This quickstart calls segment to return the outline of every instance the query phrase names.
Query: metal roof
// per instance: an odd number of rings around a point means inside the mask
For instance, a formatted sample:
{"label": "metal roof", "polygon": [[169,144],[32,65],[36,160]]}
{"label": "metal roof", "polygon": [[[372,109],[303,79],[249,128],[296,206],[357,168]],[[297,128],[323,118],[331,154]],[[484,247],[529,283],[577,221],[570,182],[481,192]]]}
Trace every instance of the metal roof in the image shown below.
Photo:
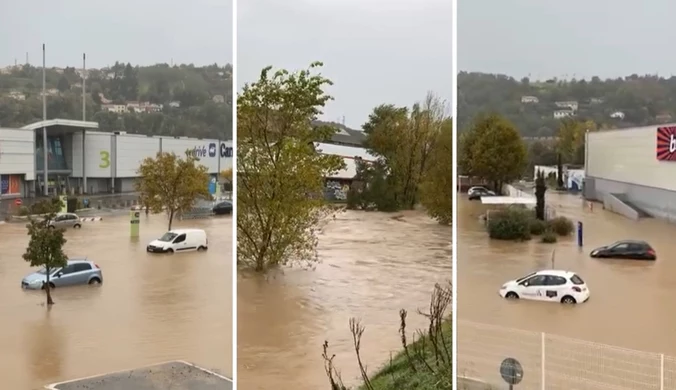
{"label": "metal roof", "polygon": [[80,128],[95,129],[99,128],[98,122],[82,121],[78,120],[60,119],[52,119],[50,120],[37,122],[21,127],[21,129],[32,130],[37,130],[46,127],[52,127],[56,126],[71,127]]}
{"label": "metal roof", "polygon": [[520,197],[498,196],[487,196],[485,197],[481,197],[482,204],[500,205],[498,204],[507,205],[517,204],[528,205],[536,205],[536,199],[528,197]]}

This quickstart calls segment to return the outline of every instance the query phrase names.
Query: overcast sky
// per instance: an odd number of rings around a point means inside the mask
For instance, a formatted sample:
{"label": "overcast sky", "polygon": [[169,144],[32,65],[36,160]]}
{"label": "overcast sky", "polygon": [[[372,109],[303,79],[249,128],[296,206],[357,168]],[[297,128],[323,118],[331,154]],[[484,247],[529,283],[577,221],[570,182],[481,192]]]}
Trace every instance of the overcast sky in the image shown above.
{"label": "overcast sky", "polygon": [[651,0],[643,3],[625,0],[576,0],[562,1],[524,0],[513,1],[497,0],[459,0],[458,5],[458,67],[462,70],[509,74],[518,78],[531,74],[532,78],[567,77],[588,78],[597,75],[603,78],[637,74],[656,73],[668,77],[675,72],[676,52],[672,49],[676,36],[676,30],[671,28],[676,10],[676,2],[672,0]]}
{"label": "overcast sky", "polygon": [[98,0],[0,0],[0,67],[14,64],[15,58],[20,64],[25,63],[26,51],[32,64],[41,65],[41,46],[44,42],[47,47],[47,66],[81,66],[83,52],[87,53],[87,64],[91,67],[100,67],[112,64],[117,60],[145,65],[164,62],[187,63],[201,65],[217,63],[222,64],[232,61],[232,0],[191,0],[187,2],[152,0],[117,0],[111,3]]}
{"label": "overcast sky", "polygon": [[323,74],[335,83],[328,92],[336,98],[325,109],[324,120],[337,121],[344,116],[347,126],[359,129],[375,106],[385,103],[407,106],[424,99],[429,90],[450,101],[453,86],[452,51],[452,3],[448,0],[239,0],[238,5],[237,81],[240,88],[247,82],[257,81],[261,68],[269,66],[294,70],[305,68],[313,61],[322,61],[324,65]]}

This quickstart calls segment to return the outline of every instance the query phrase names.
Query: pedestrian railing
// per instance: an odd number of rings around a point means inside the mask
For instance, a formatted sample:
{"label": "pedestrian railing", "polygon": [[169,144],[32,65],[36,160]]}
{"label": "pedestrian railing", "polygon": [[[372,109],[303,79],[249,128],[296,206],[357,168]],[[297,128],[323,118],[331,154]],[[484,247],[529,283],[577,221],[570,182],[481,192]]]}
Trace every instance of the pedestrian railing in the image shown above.
{"label": "pedestrian railing", "polygon": [[[676,358],[662,354],[638,351],[543,333],[526,331],[459,320],[457,326],[457,372],[459,377],[486,383],[490,388],[499,389],[508,387],[500,372],[501,363],[508,358],[516,359],[524,370],[521,382],[513,386],[517,390],[676,390]],[[459,390],[463,390],[460,380]]]}

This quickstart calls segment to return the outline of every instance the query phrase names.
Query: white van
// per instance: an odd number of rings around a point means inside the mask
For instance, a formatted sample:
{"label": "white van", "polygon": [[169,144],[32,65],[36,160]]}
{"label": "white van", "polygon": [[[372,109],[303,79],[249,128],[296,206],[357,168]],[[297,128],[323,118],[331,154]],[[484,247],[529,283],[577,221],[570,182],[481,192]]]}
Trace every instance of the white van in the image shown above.
{"label": "white van", "polygon": [[147,247],[147,252],[160,253],[170,252],[169,253],[190,251],[195,250],[200,251],[208,249],[208,239],[205,231],[200,229],[178,229],[169,231],[160,238],[149,243]]}

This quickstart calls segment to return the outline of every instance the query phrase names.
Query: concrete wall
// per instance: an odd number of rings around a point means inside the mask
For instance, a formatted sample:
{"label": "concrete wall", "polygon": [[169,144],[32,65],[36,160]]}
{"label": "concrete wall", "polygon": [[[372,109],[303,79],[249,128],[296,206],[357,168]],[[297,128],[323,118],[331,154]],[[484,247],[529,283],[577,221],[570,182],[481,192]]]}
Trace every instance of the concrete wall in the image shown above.
{"label": "concrete wall", "polygon": [[[88,178],[112,178],[114,161],[113,135],[111,133],[93,132],[87,132],[85,138],[85,148],[84,153],[85,173]],[[81,148],[83,135],[80,133],[73,133],[73,150],[72,177],[78,178],[82,177],[82,168],[83,158]]]}
{"label": "concrete wall", "polygon": [[656,159],[657,136],[657,128],[663,126],[650,126],[637,128],[589,133],[587,141],[587,153],[586,176],[617,182],[630,183],[634,185],[666,189],[676,192],[676,161],[660,161]]}
{"label": "concrete wall", "polygon": [[603,199],[604,209],[624,216],[630,219],[634,220],[638,220],[640,216],[638,212],[633,208],[624,203],[621,199],[610,193],[603,193]]}
{"label": "concrete wall", "polygon": [[0,131],[0,174],[11,174],[24,175],[24,179],[30,181],[35,180],[35,155],[34,132],[27,130],[1,128]]}
{"label": "concrete wall", "polygon": [[623,194],[625,198],[644,211],[654,217],[676,223],[676,191],[669,190],[632,184],[599,178],[592,178],[594,184],[585,188],[585,198],[592,200],[604,201],[604,194]]}
{"label": "concrete wall", "polygon": [[115,135],[116,149],[116,177],[123,178],[137,177],[137,170],[144,159],[149,157],[154,158],[160,150],[160,139],[155,137],[150,137],[139,135]]}

